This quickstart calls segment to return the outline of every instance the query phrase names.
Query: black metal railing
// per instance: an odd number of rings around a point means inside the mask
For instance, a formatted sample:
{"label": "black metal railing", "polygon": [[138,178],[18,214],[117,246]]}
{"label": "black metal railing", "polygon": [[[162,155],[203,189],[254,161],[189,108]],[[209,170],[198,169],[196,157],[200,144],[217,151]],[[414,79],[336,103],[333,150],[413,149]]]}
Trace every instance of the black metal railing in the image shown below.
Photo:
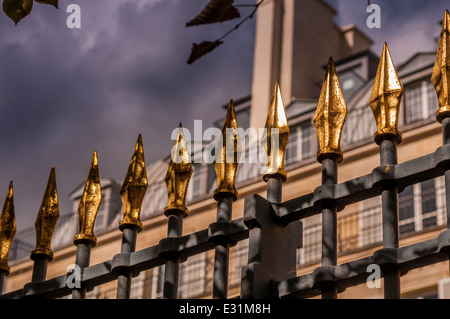
{"label": "black metal railing", "polygon": [[[369,265],[378,265],[384,280],[384,297],[393,299],[401,296],[401,276],[414,269],[444,261],[448,262],[450,255],[450,205],[445,205],[445,217],[439,219],[445,228],[433,238],[400,247],[399,214],[399,195],[409,186],[443,177],[445,188],[445,203],[450,203],[450,108],[448,104],[448,86],[437,90],[441,104],[436,117],[442,125],[443,145],[431,153],[398,164],[397,144],[401,142],[401,135],[397,128],[398,106],[402,91],[385,43],[379,69],[387,74],[377,74],[376,85],[370,105],[377,119],[377,129],[375,140],[379,147],[379,164],[368,174],[338,183],[338,164],[343,156],[335,137],[339,135],[347,112],[342,98],[335,99],[339,89],[332,59],[329,60],[323,91],[334,94],[320,100],[322,104],[314,123],[319,132],[321,148],[317,157],[322,170],[322,182],[313,192],[282,202],[283,183],[286,179],[283,148],[273,157],[263,178],[266,183],[266,198],[257,194],[244,198],[244,217],[232,220],[233,201],[237,198],[234,187],[235,170],[223,175],[233,177],[232,184],[214,193],[214,198],[217,202],[217,219],[206,228],[183,236],[183,219],[189,215],[184,205],[185,193],[192,171],[191,163],[170,163],[167,177],[170,203],[163,211],[167,217],[167,236],[153,246],[135,251],[138,232],[142,227],[141,221],[132,216],[141,206],[133,195],[140,195],[141,201],[147,185],[145,179],[126,179],[124,198],[134,210],[128,209],[128,219],[120,225],[123,232],[121,250],[109,260],[90,266],[90,248],[97,243],[94,234],[85,233],[78,237],[76,263],[77,267],[58,277],[46,279],[47,265],[53,255],[44,249],[35,252],[32,279],[23,288],[3,294],[0,298],[50,297],[55,298],[71,295],[75,298],[85,298],[88,292],[105,283],[116,283],[116,298],[130,298],[131,283],[141,272],[164,266],[161,283],[163,298],[174,299],[184,294],[178,283],[183,281],[183,264],[191,257],[214,251],[214,261],[212,297],[224,299],[228,298],[230,249],[240,242],[248,239],[247,259],[240,272],[240,299],[273,298],[304,298],[309,297],[336,298],[340,291],[367,282]],[[275,113],[283,111],[278,83],[269,112],[272,128],[281,123],[277,135],[266,135],[267,142],[275,136],[286,141],[289,133],[285,115]],[[297,276],[298,249],[302,246],[321,259],[321,264],[309,273]],[[338,254],[359,247],[361,242],[365,245],[379,243],[383,246],[368,256],[337,264]],[[90,203],[99,204],[100,195],[97,158],[95,151],[85,190],[90,186]],[[344,208],[374,198],[380,199],[380,206],[358,215],[344,214]],[[430,202],[430,184],[424,184],[423,227],[430,226],[434,206]],[[446,54],[440,54],[441,60],[435,69],[439,71],[431,78],[435,86],[442,85],[442,75],[448,76]],[[133,157],[131,168],[141,167],[140,173],[145,172],[145,162],[139,140],[135,154],[141,149],[141,155]],[[321,222],[313,228],[303,228],[303,222],[311,216],[321,216]],[[55,213],[54,191],[46,193],[50,213]],[[98,209],[88,209],[85,201],[81,212],[91,219]],[[4,264],[0,276],[0,288],[4,283],[4,278],[9,271]],[[450,41],[450,31],[443,28],[440,40]],[[359,238],[363,227],[368,234],[366,238]],[[184,282],[188,285],[199,284],[187,278]],[[445,21],[448,29],[450,17],[446,11]],[[49,185],[55,184],[53,169]],[[182,144],[182,136],[180,132],[176,142]],[[130,196],[133,189],[140,191]]]}
{"label": "black metal railing", "polygon": [[[80,276],[80,283],[89,290],[99,285],[116,280],[120,269],[128,269],[135,277],[142,271],[164,265],[168,253],[172,254],[183,260],[188,257],[214,249],[218,240],[234,244],[246,238],[250,238],[248,263],[242,270],[241,297],[250,297],[256,293],[251,287],[267,284],[266,296],[288,297],[313,296],[321,293],[320,287],[325,280],[332,280],[342,289],[364,282],[367,278],[367,265],[374,263],[383,266],[392,264],[402,270],[408,270],[447,260],[450,249],[450,234],[448,230],[444,230],[435,238],[408,246],[378,250],[371,256],[332,267],[318,267],[313,273],[281,280],[274,280],[270,278],[259,279],[257,267],[272,267],[265,264],[270,262],[264,254],[265,250],[277,251],[279,246],[272,238],[278,227],[281,233],[290,225],[295,225],[297,232],[290,236],[281,236],[280,240],[296,243],[289,252],[295,256],[301,240],[301,227],[297,222],[302,219],[320,213],[321,203],[326,200],[334,202],[340,212],[348,204],[382,195],[385,186],[394,184],[400,189],[413,184],[444,175],[450,165],[450,145],[443,145],[433,153],[402,163],[393,165],[390,170],[386,171],[386,165],[377,166],[370,174],[331,186],[318,186],[314,192],[286,202],[271,202],[257,195],[251,196],[245,199],[245,217],[233,221],[211,224],[209,228],[171,240],[162,240],[160,244],[131,253],[119,253],[110,260],[84,268]],[[4,294],[0,298],[18,298],[34,295],[50,297],[62,297],[71,293],[71,289],[67,285],[68,274],[60,276],[40,282],[27,284],[24,288]],[[371,227],[366,230],[368,237],[366,243],[379,242],[380,228],[377,223],[367,223]],[[356,215],[348,215],[341,226],[351,224]],[[367,213],[367,219],[377,215],[381,211],[377,208]],[[313,236],[305,228],[303,236]],[[346,251],[346,245],[339,245],[340,251]],[[450,127],[450,121],[442,125]],[[449,191],[445,198],[449,200]],[[314,246],[308,245],[312,251]],[[316,234],[321,228],[317,227]],[[447,208],[447,221],[449,213]]]}

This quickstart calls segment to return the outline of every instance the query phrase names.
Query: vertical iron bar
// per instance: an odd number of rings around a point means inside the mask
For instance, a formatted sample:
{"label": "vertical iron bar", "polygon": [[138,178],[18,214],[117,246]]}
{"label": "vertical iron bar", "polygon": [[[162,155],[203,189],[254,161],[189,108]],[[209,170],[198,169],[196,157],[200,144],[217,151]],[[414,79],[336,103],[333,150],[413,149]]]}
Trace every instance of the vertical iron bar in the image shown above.
{"label": "vertical iron bar", "polygon": [[[322,208],[322,266],[336,266],[337,262],[337,212],[336,205],[324,201]],[[333,156],[330,158],[326,158],[322,160],[322,185],[332,185],[337,183],[337,157]],[[337,299],[337,285],[331,282],[328,282],[322,286],[322,299]]]}
{"label": "vertical iron bar", "polygon": [[[164,283],[163,292],[163,299],[176,299],[178,294],[179,265],[180,263],[179,257],[175,254],[173,255],[168,255],[165,265]],[[168,234],[167,238],[177,238],[182,235],[183,219],[183,211],[173,210],[165,213],[168,213]]]}
{"label": "vertical iron bar", "polygon": [[[226,299],[228,295],[228,281],[229,259],[229,248],[230,246],[228,240],[225,238],[216,244],[215,251],[213,283],[213,299]],[[217,211],[217,222],[227,222],[231,221],[232,211],[232,206],[233,198],[231,193],[221,193],[218,198]]]}
{"label": "vertical iron bar", "polygon": [[[446,209],[446,221],[447,229],[450,229],[450,170],[446,170],[444,174],[445,186]],[[448,144],[450,144],[450,117],[445,117],[442,121],[442,129],[443,141],[443,145]],[[449,263],[449,270],[450,268],[450,261]],[[449,255],[449,261],[450,259],[450,253]]]}
{"label": "vertical iron bar", "polygon": [[[398,212],[398,190],[396,185],[387,185],[385,189],[382,192],[382,203],[383,237],[383,248],[399,248]],[[386,265],[384,269],[384,293],[386,299],[400,299],[400,273],[396,265]],[[380,165],[393,165],[397,164],[397,151],[395,141],[392,139],[386,138],[381,141],[380,146]],[[387,166],[386,169],[390,169]]]}
{"label": "vertical iron bar", "polygon": [[[77,243],[76,262],[75,260],[76,265],[80,267],[81,269],[84,268],[88,267],[90,262],[91,245],[90,241],[85,243]],[[86,293],[86,287],[82,287],[80,288],[74,288],[72,292],[72,299],[85,299]]]}
{"label": "vertical iron bar", "polygon": [[[445,183],[446,205],[446,216],[447,228],[450,229],[450,169],[445,172]],[[445,117],[442,121],[442,123],[443,145],[448,144],[450,144],[450,117]]]}
{"label": "vertical iron bar", "polygon": [[277,175],[269,175],[267,179],[267,200],[272,203],[281,203],[282,195],[282,182],[281,178]]}
{"label": "vertical iron bar", "polygon": [[31,282],[35,283],[45,281],[46,277],[47,270],[47,266],[49,261],[49,257],[47,255],[35,254],[37,255],[32,255],[34,262],[32,273],[32,277]]}
{"label": "vertical iron bar", "polygon": [[3,293],[5,280],[6,274],[4,271],[0,270],[0,295],[4,294]]}
{"label": "vertical iron bar", "polygon": [[[119,299],[129,299],[131,290],[132,272],[130,271],[127,270],[119,272],[118,279],[117,293],[116,298]],[[121,253],[131,253],[135,251],[137,234],[137,229],[134,225],[129,225],[123,229],[122,243],[121,246]]]}

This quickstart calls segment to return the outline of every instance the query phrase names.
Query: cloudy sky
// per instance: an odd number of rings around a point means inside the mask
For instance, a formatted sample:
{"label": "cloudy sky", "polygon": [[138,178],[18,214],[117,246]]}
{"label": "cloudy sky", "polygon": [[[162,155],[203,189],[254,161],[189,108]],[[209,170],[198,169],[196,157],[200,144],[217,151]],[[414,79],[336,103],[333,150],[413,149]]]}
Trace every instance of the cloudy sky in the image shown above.
{"label": "cloudy sky", "polygon": [[[147,164],[153,162],[167,155],[173,143],[169,135],[181,120],[186,128],[193,129],[194,119],[202,119],[204,128],[225,115],[221,105],[250,93],[254,37],[254,20],[250,20],[226,39],[224,44],[192,65],[186,65],[192,43],[216,39],[236,24],[239,20],[217,25],[185,28],[185,23],[197,15],[208,1],[203,0],[60,0],[59,10],[35,2],[32,13],[16,25],[0,11],[0,200],[3,201],[10,179],[14,182],[16,217],[19,230],[33,226],[43,195],[51,166],[55,165],[61,214],[69,213],[72,208],[67,196],[69,192],[86,178],[93,150],[98,150],[100,175],[120,179],[124,177],[138,134],[142,133]],[[376,41],[372,50],[379,55],[383,41],[387,41],[396,64],[400,63],[417,51],[435,51],[434,38],[439,35],[439,23],[449,0],[371,0],[381,7],[381,29],[368,29],[365,23],[367,18],[367,0],[327,0],[339,12],[335,20],[339,26],[354,23]],[[81,29],[69,29],[66,25],[67,5],[77,3],[81,9]],[[254,3],[254,0],[235,0],[237,4]],[[242,17],[250,12],[250,8],[240,8]]]}

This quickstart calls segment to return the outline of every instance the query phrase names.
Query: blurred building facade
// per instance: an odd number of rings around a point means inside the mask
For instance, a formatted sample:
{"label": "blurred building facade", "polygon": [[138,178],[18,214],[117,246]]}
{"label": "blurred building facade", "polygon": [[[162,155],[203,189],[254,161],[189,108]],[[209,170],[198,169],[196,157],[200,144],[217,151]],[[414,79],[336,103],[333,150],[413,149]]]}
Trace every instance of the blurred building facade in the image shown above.
{"label": "blurred building facade", "polygon": [[[333,22],[336,11],[323,0],[274,0],[263,4],[257,12],[252,90],[249,96],[234,100],[239,127],[263,127],[275,82],[279,79],[290,130],[285,162],[288,178],[283,187],[283,201],[312,192],[321,182],[321,167],[316,158],[318,144],[316,131],[312,123],[328,58],[333,57],[348,109],[348,113],[341,142],[344,158],[339,167],[338,183],[370,173],[379,163],[379,149],[372,139],[377,127],[372,112],[368,104],[379,59],[370,49],[373,42],[354,24],[341,28]],[[442,144],[441,127],[434,117],[439,104],[430,79],[436,52],[412,52],[409,60],[396,67],[404,92],[400,110],[399,130],[403,133],[403,141],[398,147],[398,163],[433,152]],[[399,195],[399,228],[402,246],[434,237],[445,228],[445,206],[443,177],[406,187]],[[374,198],[345,207],[338,215],[338,263],[368,256],[382,247],[381,198]],[[167,192],[164,180],[169,160],[168,156],[162,160],[147,164],[148,188],[143,204],[141,217],[144,227],[137,240],[137,250],[154,245],[167,235],[167,218],[162,214],[167,202]],[[119,192],[122,181],[105,178],[101,180],[103,199],[94,229],[99,242],[91,253],[91,265],[110,259],[120,251],[122,233],[117,229],[122,216]],[[187,195],[187,204],[190,213],[184,222],[183,234],[188,234],[203,229],[216,220],[216,202],[211,195],[217,186],[213,164],[195,164]],[[449,267],[446,261],[412,271],[402,277],[402,298],[450,298]],[[214,250],[190,258],[180,265],[179,298],[206,298],[211,296]],[[72,243],[78,223],[78,213],[63,214],[58,222],[53,241],[54,260],[49,264],[47,278],[65,274],[69,264],[74,264],[76,248]],[[6,281],[6,292],[22,288],[31,278],[32,263],[28,255],[34,247],[34,228],[16,234],[10,253],[11,274]],[[303,246],[297,253],[297,275],[308,273],[320,265],[321,251],[321,214],[303,220]],[[243,198],[256,192],[265,197],[265,185],[261,173],[262,163],[240,163],[236,184],[240,197],[233,205],[233,220],[243,216]],[[155,269],[143,272],[133,279],[131,298],[161,298],[164,266]],[[241,275],[240,268],[247,263],[247,241],[242,241],[231,249],[229,283],[229,297],[238,296]],[[339,298],[383,298],[383,288],[369,288],[366,284],[350,288],[339,294]],[[115,298],[116,287],[114,282],[96,288],[87,295],[91,298]],[[76,212],[83,188],[82,184],[70,194]],[[220,129],[224,118],[217,120],[216,124]],[[227,112],[224,105],[219,112]]]}

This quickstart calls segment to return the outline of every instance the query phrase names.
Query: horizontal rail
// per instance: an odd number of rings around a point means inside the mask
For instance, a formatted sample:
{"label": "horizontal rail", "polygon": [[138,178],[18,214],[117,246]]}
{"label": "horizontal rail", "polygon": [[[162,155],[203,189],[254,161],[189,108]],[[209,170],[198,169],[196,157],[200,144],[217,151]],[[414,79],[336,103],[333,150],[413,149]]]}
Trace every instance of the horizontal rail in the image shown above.
{"label": "horizontal rail", "polygon": [[380,265],[381,271],[381,275],[383,275],[383,265],[397,265],[402,275],[406,274],[408,271],[428,265],[448,260],[450,249],[450,230],[445,230],[436,237],[425,241],[398,248],[384,248],[376,251],[370,256],[335,266],[319,267],[315,268],[311,273],[276,283],[279,298],[304,298],[313,297],[321,294],[321,285],[327,282],[332,281],[336,283],[340,292],[344,291],[347,288],[366,282],[371,272],[367,272],[367,267],[372,264]]}
{"label": "horizontal rail", "polygon": [[[401,188],[443,175],[450,166],[450,145],[443,145],[434,152],[415,159],[391,166],[383,165],[376,167],[370,174],[334,185],[325,185],[317,187],[314,192],[279,204],[274,202],[270,204],[275,212],[274,219],[286,225],[298,220],[320,213],[322,203],[326,201],[335,203],[339,212],[347,205],[380,195],[386,184],[392,183]],[[165,238],[157,245],[131,253],[118,253],[111,260],[81,269],[80,283],[89,290],[97,286],[117,279],[119,271],[130,270],[135,277],[142,271],[162,265],[169,254],[175,254],[183,261],[192,256],[215,248],[217,242],[225,238],[233,244],[248,237],[249,231],[242,218],[229,222],[214,222],[206,229],[178,238]],[[363,282],[368,278],[365,270],[369,264],[384,262],[382,257],[392,259],[402,272],[428,264],[423,260],[430,259],[432,263],[447,260],[449,247],[448,233],[446,231],[438,238],[398,249],[380,250],[372,256],[336,266],[319,267],[312,273],[278,283],[279,297],[301,296],[305,297],[320,294],[320,283],[326,280],[336,280],[340,290]],[[42,282],[28,283],[23,288],[0,296],[0,298],[19,298],[31,296],[54,298],[62,297],[72,292],[67,286],[68,273]]]}
{"label": "horizontal rail", "polygon": [[[133,273],[133,277],[137,276],[139,272],[159,266],[164,264],[167,255],[171,254],[175,254],[183,261],[192,256],[214,249],[216,242],[225,238],[229,242],[231,246],[244,239],[248,238],[248,229],[244,222],[244,217],[230,222],[217,222],[213,223],[206,229],[177,238],[168,238],[162,239],[158,245],[153,246],[131,253],[118,253],[110,260],[81,269],[80,278],[81,285],[87,287],[88,292],[95,287],[117,279],[120,270],[128,270]],[[65,274],[42,282],[30,283],[26,284],[24,288],[0,295],[0,299],[16,299],[31,296],[35,296],[49,298],[59,298],[70,294],[73,291],[67,287],[67,281],[69,274]]]}
{"label": "horizontal rail", "polygon": [[325,201],[331,201],[337,205],[338,212],[342,210],[348,205],[381,195],[385,185],[388,183],[393,183],[399,188],[399,192],[407,186],[444,175],[445,171],[450,168],[450,143],[439,147],[435,152],[395,165],[381,165],[377,167],[369,174],[347,181],[333,185],[326,185],[318,186],[313,192],[279,204],[273,203],[272,207],[282,223],[286,225],[291,222],[321,213],[321,204]]}

